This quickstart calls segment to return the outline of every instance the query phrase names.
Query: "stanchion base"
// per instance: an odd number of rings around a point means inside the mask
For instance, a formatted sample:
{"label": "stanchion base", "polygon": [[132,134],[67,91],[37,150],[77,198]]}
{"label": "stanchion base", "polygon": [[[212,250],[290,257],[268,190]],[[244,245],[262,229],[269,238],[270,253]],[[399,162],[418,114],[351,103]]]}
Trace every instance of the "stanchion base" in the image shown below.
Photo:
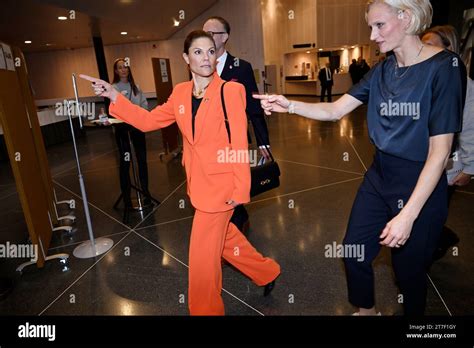
{"label": "stanchion base", "polygon": [[141,212],[155,207],[156,205],[157,204],[149,199],[148,201],[150,202],[145,203],[146,198],[142,198],[140,203],[137,198],[132,197],[131,202],[132,200],[132,207],[128,208],[133,211],[137,211]]}
{"label": "stanchion base", "polygon": [[112,247],[114,243],[112,239],[100,237],[95,239],[95,251],[92,245],[91,241],[87,241],[81,244],[73,250],[73,255],[78,258],[89,258],[97,256],[102,254],[108,251]]}

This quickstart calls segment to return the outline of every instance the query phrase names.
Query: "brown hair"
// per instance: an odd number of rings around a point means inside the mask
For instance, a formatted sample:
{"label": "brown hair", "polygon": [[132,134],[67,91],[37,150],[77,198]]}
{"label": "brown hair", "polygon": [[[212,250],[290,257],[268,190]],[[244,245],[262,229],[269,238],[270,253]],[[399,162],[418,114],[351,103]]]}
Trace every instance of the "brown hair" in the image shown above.
{"label": "brown hair", "polygon": [[442,26],[436,26],[428,29],[420,36],[422,37],[427,34],[431,33],[435,34],[440,38],[444,48],[449,49],[455,53],[459,54],[459,41],[456,29],[450,25],[446,25]]}
{"label": "brown hair", "polygon": [[130,84],[132,89],[133,95],[137,95],[138,93],[138,88],[135,83],[134,80],[131,68],[129,64],[127,64],[127,60],[124,58],[119,58],[115,60],[113,68],[114,71],[113,84],[120,82],[120,78],[117,72],[117,66],[120,61],[124,61],[125,62],[129,72],[128,77],[128,81]]}
{"label": "brown hair", "polygon": [[215,46],[215,43],[213,37],[208,33],[202,30],[197,30],[190,32],[187,36],[184,42],[184,46],[183,51],[184,53],[189,54],[189,49],[192,44],[196,39],[203,38],[208,38]]}

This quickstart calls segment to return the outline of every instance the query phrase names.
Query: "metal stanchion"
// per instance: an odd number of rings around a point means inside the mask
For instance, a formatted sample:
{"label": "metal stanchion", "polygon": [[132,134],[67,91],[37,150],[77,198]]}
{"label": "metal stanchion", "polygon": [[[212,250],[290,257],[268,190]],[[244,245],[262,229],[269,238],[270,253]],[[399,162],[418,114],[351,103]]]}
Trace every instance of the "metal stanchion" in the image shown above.
{"label": "metal stanchion", "polygon": [[[67,107],[71,131],[75,156],[77,164],[78,175],[83,203],[85,216],[90,240],[83,243],[74,249],[73,255],[79,258],[88,258],[97,256],[102,254],[109,250],[113,245],[113,240],[106,238],[94,238],[90,216],[86,191],[83,176],[81,170],[72,120],[70,105],[71,101],[68,101],[68,107]],[[76,108],[82,130],[81,113],[79,103],[75,74],[72,75],[73,84],[76,102]]]}

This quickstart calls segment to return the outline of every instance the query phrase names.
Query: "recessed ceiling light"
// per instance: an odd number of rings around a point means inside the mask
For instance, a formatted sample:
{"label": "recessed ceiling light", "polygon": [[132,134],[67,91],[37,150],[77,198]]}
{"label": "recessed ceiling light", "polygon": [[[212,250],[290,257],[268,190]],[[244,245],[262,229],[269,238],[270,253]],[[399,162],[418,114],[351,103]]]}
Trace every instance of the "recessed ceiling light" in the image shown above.
{"label": "recessed ceiling light", "polygon": [[311,53],[309,52],[311,51],[306,51],[307,54]]}
{"label": "recessed ceiling light", "polygon": [[63,21],[68,19],[67,18],[66,16],[59,16],[58,19],[59,20]]}
{"label": "recessed ceiling light", "polygon": [[24,43],[26,44],[30,44],[33,42],[29,40],[25,40]]}
{"label": "recessed ceiling light", "polygon": [[123,31],[119,34],[123,35],[127,35],[129,33],[125,31]]}
{"label": "recessed ceiling light", "polygon": [[319,51],[323,51],[323,49],[321,48],[319,48]]}

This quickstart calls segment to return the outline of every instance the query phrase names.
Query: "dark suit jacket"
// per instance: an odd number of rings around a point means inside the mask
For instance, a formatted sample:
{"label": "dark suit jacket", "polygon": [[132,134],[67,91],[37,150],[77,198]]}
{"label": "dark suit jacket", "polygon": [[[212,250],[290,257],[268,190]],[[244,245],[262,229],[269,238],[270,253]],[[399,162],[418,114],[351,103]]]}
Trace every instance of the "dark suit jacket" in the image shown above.
{"label": "dark suit jacket", "polygon": [[333,84],[333,74],[331,71],[331,79],[329,80],[327,80],[326,73],[326,69],[328,68],[323,68],[319,71],[318,78],[322,84],[320,85],[332,86]]}
{"label": "dark suit jacket", "polygon": [[268,130],[263,111],[260,104],[260,101],[252,97],[252,93],[258,93],[258,90],[252,67],[250,63],[240,58],[236,58],[227,52],[228,55],[222,72],[220,76],[224,81],[234,81],[240,83],[245,87],[247,104],[246,111],[248,117],[252,122],[257,140],[257,145],[270,145]]}

